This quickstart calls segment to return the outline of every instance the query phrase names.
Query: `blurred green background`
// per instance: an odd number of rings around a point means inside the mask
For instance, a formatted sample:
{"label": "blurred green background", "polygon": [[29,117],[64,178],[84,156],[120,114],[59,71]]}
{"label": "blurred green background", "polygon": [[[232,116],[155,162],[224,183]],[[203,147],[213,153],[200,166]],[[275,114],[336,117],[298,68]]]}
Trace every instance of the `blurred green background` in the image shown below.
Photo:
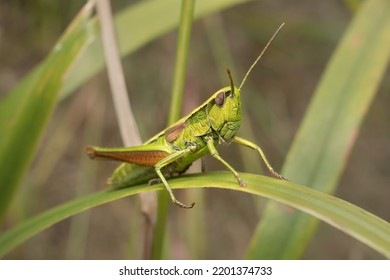
{"label": "blurred green background", "polygon": [[[315,88],[334,49],[354,13],[354,8],[360,1],[264,1],[241,4],[194,22],[182,114],[190,112],[218,89],[229,84],[224,69],[231,68],[236,85],[280,23],[287,23],[249,78],[242,95],[243,109],[247,114],[242,120],[252,128],[253,136],[242,131],[238,134],[260,144],[274,167],[279,170]],[[89,161],[83,152],[86,145],[122,146],[112,105],[106,72],[102,71],[78,89],[76,93],[60,102],[50,123],[37,155],[16,197],[0,230],[5,229],[58,204],[92,191],[104,188],[105,181],[117,165],[117,163]],[[6,257],[13,259],[58,259],[71,258],[104,259],[141,258],[141,247],[136,238],[142,235],[142,219],[137,196],[101,206],[59,223],[27,241]],[[171,248],[171,258],[209,258],[230,259],[241,258],[245,252],[266,200],[255,201],[251,195],[223,190],[204,189],[199,191],[204,195],[204,209],[195,207],[192,214],[201,211],[206,223],[199,229],[188,221],[188,213],[172,206],[169,219],[169,232],[167,245]],[[0,99],[12,89],[24,75],[42,60],[53,47],[56,41],[85,2],[40,0],[32,1],[2,1],[0,7]],[[359,206],[386,220],[390,220],[390,209],[388,205],[390,174],[390,128],[389,124],[390,82],[388,71],[366,117],[335,195]],[[127,83],[134,111],[143,139],[148,139],[166,126],[177,35],[176,30],[123,59]],[[304,255],[304,259],[376,259],[382,256],[328,225],[321,223],[318,231]],[[222,156],[238,170],[262,174],[255,163],[244,165],[238,149],[232,145],[219,149]],[[113,9],[118,10],[136,1],[113,0]],[[224,167],[207,157],[207,170],[220,170]],[[218,59],[216,55],[231,52],[231,59]],[[186,194],[182,191],[175,191],[180,198]]]}

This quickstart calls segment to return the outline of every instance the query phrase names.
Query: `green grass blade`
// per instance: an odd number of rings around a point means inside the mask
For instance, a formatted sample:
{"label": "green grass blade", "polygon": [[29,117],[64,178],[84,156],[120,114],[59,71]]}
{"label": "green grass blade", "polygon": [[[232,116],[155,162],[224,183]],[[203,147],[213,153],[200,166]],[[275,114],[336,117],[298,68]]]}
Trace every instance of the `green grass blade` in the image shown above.
{"label": "green grass blade", "polygon": [[181,16],[177,47],[175,64],[175,68],[172,87],[170,107],[168,119],[168,125],[170,125],[177,121],[181,116],[181,109],[185,83],[189,49],[190,43],[192,25],[194,8],[195,4],[194,0],[192,0],[183,2]]}
{"label": "green grass blade", "polygon": [[[181,107],[187,68],[188,52],[190,44],[191,32],[194,8],[195,4],[194,0],[182,1],[180,23],[177,46],[175,68],[173,80],[170,107],[168,119],[168,125],[172,124],[180,118],[181,114]],[[167,222],[169,205],[167,203],[170,199],[167,192],[162,192],[158,197],[158,213],[155,231],[153,236],[152,251],[152,259],[161,259],[162,257],[164,238],[166,231],[166,226]]]}
{"label": "green grass blade", "polygon": [[[335,190],[340,177],[347,163],[348,156],[356,138],[359,128],[378,87],[389,60],[390,50],[390,2],[386,0],[370,0],[363,4],[348,28],[333,56],[322,78],[288,155],[283,169],[282,174],[292,181],[309,186],[324,192],[331,193]],[[285,208],[271,201],[266,208],[247,252],[247,258],[254,259],[293,259],[300,258],[313,235],[318,224],[318,220],[298,212],[292,213]]]}
{"label": "green grass blade", "polygon": [[[265,197],[291,206],[306,212],[330,224],[372,247],[386,256],[390,258],[390,224],[358,207],[335,197],[286,181],[281,181],[268,177],[251,174],[241,174],[248,186],[240,187],[232,175],[227,172],[213,172],[205,174],[187,175],[170,180],[170,185],[173,189],[180,188],[199,188],[212,187],[230,189],[249,193]],[[155,190],[163,190],[162,185],[149,186],[145,184],[129,188],[104,190],[60,205],[22,223],[4,233],[0,237],[0,257],[2,257],[19,244],[54,224],[64,219],[88,209],[118,199],[143,192]]]}
{"label": "green grass blade", "polygon": [[75,62],[83,48],[88,44],[89,34],[89,27],[88,22],[92,9],[92,5],[87,4],[84,8],[71,24],[68,29],[56,45],[44,63],[40,65],[39,69],[27,77],[27,82],[19,85],[11,92],[6,97],[0,104],[0,129],[7,137],[1,137],[0,144],[0,220],[4,215],[7,207],[33,156],[45,126],[53,110],[64,79],[70,66]]}

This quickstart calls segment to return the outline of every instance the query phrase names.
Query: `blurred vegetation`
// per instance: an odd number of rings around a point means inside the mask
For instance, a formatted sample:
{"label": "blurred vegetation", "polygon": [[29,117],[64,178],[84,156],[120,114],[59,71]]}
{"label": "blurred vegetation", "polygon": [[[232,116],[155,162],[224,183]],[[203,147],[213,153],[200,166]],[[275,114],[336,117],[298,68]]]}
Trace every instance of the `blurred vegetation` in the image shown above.
{"label": "blurred vegetation", "polygon": [[[334,0],[318,3],[303,1],[256,1],[236,6],[194,22],[192,34],[183,108],[184,114],[190,111],[226,83],[228,79],[218,74],[233,65],[216,62],[209,33],[216,20],[220,22],[226,37],[218,47],[231,51],[235,70],[232,75],[238,82],[280,22],[286,22],[286,26],[251,75],[243,94],[243,109],[247,113],[244,120],[252,125],[254,141],[260,144],[275,167],[279,170],[301,120],[330,56],[356,10],[346,2]],[[109,90],[105,70],[86,83],[74,94],[58,104],[37,154],[0,228],[1,231],[58,204],[92,191],[88,187],[93,186],[100,190],[117,164],[106,162],[85,162],[84,147],[88,144],[119,147],[121,143],[110,98],[103,97]],[[6,257],[21,259],[51,259],[74,258],[103,259],[140,258],[142,249],[134,237],[142,235],[139,202],[135,196],[101,206],[58,224],[30,239]],[[266,200],[254,201],[252,196],[242,193],[216,189],[203,189],[204,222],[198,236],[183,229],[195,225],[188,225],[188,214],[175,208],[170,210],[168,243],[172,258],[242,258],[254,231]],[[85,1],[39,1],[0,1],[0,102],[22,77],[46,56],[71,20],[83,5]],[[388,112],[390,80],[387,72],[359,133],[337,191],[336,195],[369,211],[386,220],[390,220],[390,210],[388,206],[390,172],[388,163],[390,159]],[[164,128],[167,120],[177,34],[174,30],[127,57],[123,60],[131,99],[143,138],[148,138]],[[302,258],[309,259],[375,259],[384,257],[328,225],[322,223]],[[234,145],[220,149],[222,156],[239,170],[245,170],[238,150]],[[221,170],[221,166],[213,160],[207,160],[207,170]],[[116,1],[112,3],[118,11],[132,1]],[[252,164],[245,171],[260,173]],[[197,249],[196,242],[204,242]]]}

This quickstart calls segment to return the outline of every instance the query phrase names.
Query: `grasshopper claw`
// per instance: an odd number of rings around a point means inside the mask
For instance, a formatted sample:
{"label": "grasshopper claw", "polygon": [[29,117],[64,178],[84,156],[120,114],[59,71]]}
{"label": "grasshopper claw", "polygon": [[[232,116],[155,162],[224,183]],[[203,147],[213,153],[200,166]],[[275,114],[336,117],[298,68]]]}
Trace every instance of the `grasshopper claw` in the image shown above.
{"label": "grasshopper claw", "polygon": [[272,172],[270,172],[272,176],[278,179],[288,181],[287,179],[278,173],[274,171]]}
{"label": "grasshopper claw", "polygon": [[238,178],[239,185],[242,187],[246,187],[248,185],[242,180],[244,179]]}
{"label": "grasshopper claw", "polygon": [[194,207],[195,203],[194,201],[191,205],[187,205],[177,200],[174,200],[174,203],[178,206],[185,209],[190,209]]}

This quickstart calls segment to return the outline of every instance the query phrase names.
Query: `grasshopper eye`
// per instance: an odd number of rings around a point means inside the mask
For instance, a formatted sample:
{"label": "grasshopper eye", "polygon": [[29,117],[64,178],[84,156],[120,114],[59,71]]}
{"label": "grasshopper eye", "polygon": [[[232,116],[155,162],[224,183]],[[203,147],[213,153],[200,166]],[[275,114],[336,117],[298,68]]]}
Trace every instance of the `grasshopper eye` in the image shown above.
{"label": "grasshopper eye", "polygon": [[215,104],[220,108],[224,105],[226,97],[225,94],[225,92],[221,91],[223,92],[218,93],[216,97],[215,98]]}

